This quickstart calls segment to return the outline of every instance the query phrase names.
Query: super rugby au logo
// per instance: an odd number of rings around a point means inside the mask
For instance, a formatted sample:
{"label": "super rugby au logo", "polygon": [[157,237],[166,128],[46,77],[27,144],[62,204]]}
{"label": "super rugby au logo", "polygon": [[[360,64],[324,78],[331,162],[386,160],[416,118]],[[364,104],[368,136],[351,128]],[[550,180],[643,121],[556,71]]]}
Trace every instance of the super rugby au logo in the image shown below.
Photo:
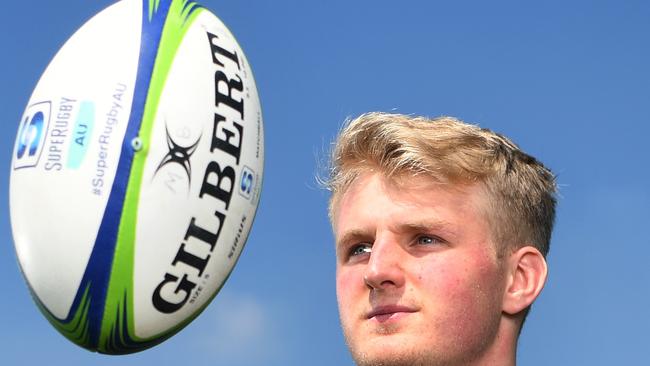
{"label": "super rugby au logo", "polygon": [[51,101],[46,101],[33,104],[27,107],[20,125],[15,148],[14,159],[14,169],[33,167],[37,166],[44,147],[49,124],[51,105]]}
{"label": "super rugby au logo", "polygon": [[[172,166],[173,165],[180,167],[185,174],[188,188],[191,186],[192,168],[190,159],[196,150],[200,141],[201,137],[200,135],[195,142],[188,146],[183,146],[177,143],[172,137],[166,124],[165,126],[166,140],[168,151],[164,156],[158,165],[154,174],[154,179],[163,168]],[[176,192],[174,188],[175,182],[182,179],[183,175],[177,174],[178,168],[173,171],[168,172],[168,179],[165,184],[173,191]]]}

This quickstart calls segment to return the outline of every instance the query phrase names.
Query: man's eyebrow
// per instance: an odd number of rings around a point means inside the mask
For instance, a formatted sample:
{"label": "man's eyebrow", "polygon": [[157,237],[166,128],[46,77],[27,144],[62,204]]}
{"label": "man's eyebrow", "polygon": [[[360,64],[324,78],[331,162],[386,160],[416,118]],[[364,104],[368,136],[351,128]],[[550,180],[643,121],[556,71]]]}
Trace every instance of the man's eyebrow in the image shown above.
{"label": "man's eyebrow", "polygon": [[433,220],[424,220],[422,221],[415,221],[402,223],[398,225],[399,231],[406,232],[421,232],[425,233],[431,231],[435,231],[439,232],[444,235],[448,235],[455,236],[458,234],[456,227],[450,223],[445,221]]}
{"label": "man's eyebrow", "polygon": [[372,236],[372,234],[366,230],[356,229],[346,231],[339,239],[336,239],[335,245],[337,249],[351,242],[362,240],[366,240]]}
{"label": "man's eyebrow", "polygon": [[[423,220],[419,221],[408,221],[396,224],[393,230],[404,233],[412,233],[416,232],[427,233],[436,232],[441,235],[453,237],[457,236],[458,234],[457,228],[449,222],[438,220]],[[342,236],[335,241],[335,245],[337,249],[352,242],[361,241],[370,241],[374,236],[374,232],[361,229],[352,229],[343,233]]]}

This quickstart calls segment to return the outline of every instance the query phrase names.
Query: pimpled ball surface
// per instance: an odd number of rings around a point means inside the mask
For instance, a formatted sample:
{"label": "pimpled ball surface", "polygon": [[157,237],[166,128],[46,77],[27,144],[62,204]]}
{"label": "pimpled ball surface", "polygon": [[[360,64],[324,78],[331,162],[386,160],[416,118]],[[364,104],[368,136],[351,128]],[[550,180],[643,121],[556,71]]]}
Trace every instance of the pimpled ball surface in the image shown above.
{"label": "pimpled ball surface", "polygon": [[10,188],[10,210],[15,246],[21,269],[38,307],[57,330],[74,342],[93,351],[115,354],[136,352],[154,346],[183,328],[205,308],[231,274],[248,236],[259,201],[263,171],[264,148],[262,115],[255,82],[246,57],[230,31],[213,13],[195,3],[181,0],[123,0],[100,12],[71,37],[53,59],[34,90],[20,121],[12,161]]}

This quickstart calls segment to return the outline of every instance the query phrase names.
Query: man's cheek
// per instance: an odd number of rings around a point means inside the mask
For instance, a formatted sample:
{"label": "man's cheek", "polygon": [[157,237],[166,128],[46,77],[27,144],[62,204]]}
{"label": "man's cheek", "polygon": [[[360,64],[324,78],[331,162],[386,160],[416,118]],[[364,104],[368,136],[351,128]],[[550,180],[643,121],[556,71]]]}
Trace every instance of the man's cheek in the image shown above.
{"label": "man's cheek", "polygon": [[360,295],[354,295],[360,291],[357,289],[358,285],[355,285],[354,276],[350,272],[343,270],[337,270],[336,284],[337,298],[339,306],[339,310],[342,317],[346,313],[350,311],[351,306],[355,300],[355,296],[357,297]]}

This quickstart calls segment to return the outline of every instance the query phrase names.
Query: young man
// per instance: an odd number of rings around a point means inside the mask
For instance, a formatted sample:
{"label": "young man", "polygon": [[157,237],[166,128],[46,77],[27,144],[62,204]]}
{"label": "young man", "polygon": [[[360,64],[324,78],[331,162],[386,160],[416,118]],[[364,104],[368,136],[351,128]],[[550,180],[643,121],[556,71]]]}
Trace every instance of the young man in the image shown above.
{"label": "young man", "polygon": [[425,119],[393,114],[369,113],[351,121],[340,134],[332,155],[330,216],[336,241],[337,271],[337,293],[342,329],[357,365],[491,365],[502,366],[515,365],[517,338],[529,308],[544,286],[547,274],[546,260],[554,218],[556,184],[552,173],[505,137],[452,118]]}

